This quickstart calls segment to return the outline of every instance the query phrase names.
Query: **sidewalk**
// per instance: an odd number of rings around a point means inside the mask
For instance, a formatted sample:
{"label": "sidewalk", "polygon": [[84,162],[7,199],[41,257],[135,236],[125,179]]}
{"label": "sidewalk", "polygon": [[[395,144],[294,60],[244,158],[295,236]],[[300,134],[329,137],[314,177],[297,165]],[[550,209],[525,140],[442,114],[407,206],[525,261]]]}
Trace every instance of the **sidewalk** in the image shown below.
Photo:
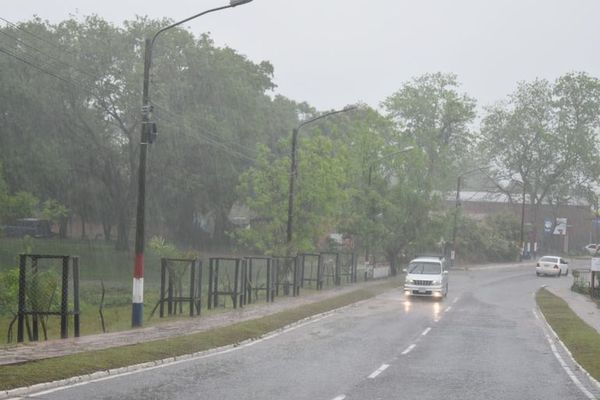
{"label": "sidewalk", "polygon": [[574,292],[570,289],[573,282],[572,274],[565,278],[549,279],[545,282],[547,290],[564,300],[569,306],[582,320],[595,329],[600,335],[600,309],[595,302],[593,302],[589,296]]}
{"label": "sidewalk", "polygon": [[328,299],[366,287],[381,284],[382,281],[375,280],[309,294],[305,293],[298,297],[279,297],[272,303],[260,303],[249,305],[241,309],[229,309],[222,312],[191,318],[166,319],[153,326],[117,332],[84,336],[77,338],[59,339],[0,347],[0,365],[4,365],[68,355],[82,352],[129,345],[196,333],[274,314],[286,310]]}

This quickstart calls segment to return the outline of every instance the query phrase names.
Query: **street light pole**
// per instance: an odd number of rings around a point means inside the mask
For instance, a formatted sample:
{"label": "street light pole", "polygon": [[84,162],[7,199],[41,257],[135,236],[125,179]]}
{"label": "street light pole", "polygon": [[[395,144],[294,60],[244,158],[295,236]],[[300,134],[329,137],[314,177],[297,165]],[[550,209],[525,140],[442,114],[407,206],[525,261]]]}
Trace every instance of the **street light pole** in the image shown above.
{"label": "street light pole", "polygon": [[[368,176],[367,187],[370,189],[372,181],[372,170],[375,164],[393,156],[399,155],[406,152],[413,150],[417,147],[413,146],[408,146],[403,149],[399,151],[388,154],[370,163],[368,172]],[[369,255],[370,249],[370,241],[367,237],[365,248],[365,262],[368,262]],[[371,209],[369,213],[369,216],[372,221],[374,220],[373,211],[372,213],[374,207],[371,202]]]}
{"label": "street light pole", "polygon": [[522,199],[521,210],[520,234],[520,246],[521,244],[520,260],[522,261],[524,257],[525,251],[524,229],[525,219],[525,211],[526,199],[525,201],[526,196],[525,183],[523,183]]}
{"label": "street light pole", "polygon": [[461,206],[460,195],[461,188],[462,178],[474,172],[486,170],[492,168],[492,166],[484,166],[469,170],[463,173],[457,177],[457,184],[456,193],[455,208],[453,228],[452,235],[452,245],[450,257],[451,259],[451,266],[454,266],[456,255],[456,240],[458,225],[457,227],[459,210]]}
{"label": "street light pole", "polygon": [[144,238],[145,222],[145,196],[146,174],[147,145],[152,143],[155,125],[151,120],[152,107],[150,103],[149,87],[150,83],[150,71],[152,63],[152,50],[155,41],[160,34],[170,29],[203,15],[248,3],[253,0],[231,0],[229,5],[210,9],[170,25],[157,31],[152,38],[145,39],[142,105],[142,117],[140,150],[138,172],[138,188],[136,218],[135,249],[135,256],[133,276],[132,311],[132,327],[141,327],[143,323],[143,288],[144,266],[144,250],[145,242]]}
{"label": "street light pole", "polygon": [[292,134],[291,162],[289,183],[288,204],[288,211],[286,237],[287,251],[289,256],[291,250],[290,248],[293,236],[293,213],[295,189],[295,181],[297,177],[297,162],[296,158],[297,150],[297,138],[301,128],[318,120],[337,114],[355,110],[357,106],[348,106],[343,109],[329,112],[310,119],[303,122],[293,129]]}

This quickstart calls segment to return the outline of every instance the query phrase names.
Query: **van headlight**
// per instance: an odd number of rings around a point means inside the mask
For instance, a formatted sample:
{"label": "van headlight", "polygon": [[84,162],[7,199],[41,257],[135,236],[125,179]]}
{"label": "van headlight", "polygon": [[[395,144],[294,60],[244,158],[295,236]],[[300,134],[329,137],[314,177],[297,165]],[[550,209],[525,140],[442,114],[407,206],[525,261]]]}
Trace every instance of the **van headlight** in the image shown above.
{"label": "van headlight", "polygon": [[443,284],[442,283],[442,281],[440,280],[435,280],[431,283],[435,286]]}
{"label": "van headlight", "polygon": [[406,279],[405,282],[407,284],[413,284],[414,282],[414,280],[412,279]]}

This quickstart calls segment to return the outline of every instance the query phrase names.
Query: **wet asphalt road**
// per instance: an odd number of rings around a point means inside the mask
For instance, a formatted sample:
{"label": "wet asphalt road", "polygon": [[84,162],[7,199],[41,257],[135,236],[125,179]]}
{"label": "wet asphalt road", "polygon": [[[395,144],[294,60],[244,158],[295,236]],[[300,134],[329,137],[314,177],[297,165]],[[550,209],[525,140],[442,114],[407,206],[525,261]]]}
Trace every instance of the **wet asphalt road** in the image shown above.
{"label": "wet asphalt road", "polygon": [[545,325],[535,315],[533,294],[542,284],[564,279],[566,285],[572,278],[536,278],[533,268],[522,267],[450,272],[450,293],[442,302],[425,299],[407,300],[401,290],[394,290],[269,338],[219,354],[39,395],[39,399],[203,399],[226,400],[251,399],[306,399],[339,400],[361,399],[553,399],[560,400],[600,398],[600,389],[573,365],[560,346],[555,346],[557,353],[565,362],[562,366],[546,337]]}

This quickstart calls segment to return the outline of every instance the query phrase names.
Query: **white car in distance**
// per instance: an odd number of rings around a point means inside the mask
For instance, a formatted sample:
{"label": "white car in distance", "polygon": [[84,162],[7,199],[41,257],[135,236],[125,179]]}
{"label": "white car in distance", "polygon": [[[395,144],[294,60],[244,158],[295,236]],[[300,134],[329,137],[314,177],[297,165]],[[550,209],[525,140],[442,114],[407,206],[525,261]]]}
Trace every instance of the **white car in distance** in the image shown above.
{"label": "white car in distance", "polygon": [[557,256],[543,256],[537,261],[536,268],[536,276],[549,275],[559,277],[562,275],[568,275],[568,262],[564,258]]}
{"label": "white car in distance", "polygon": [[584,247],[584,249],[591,255],[600,255],[600,244],[589,244]]}

